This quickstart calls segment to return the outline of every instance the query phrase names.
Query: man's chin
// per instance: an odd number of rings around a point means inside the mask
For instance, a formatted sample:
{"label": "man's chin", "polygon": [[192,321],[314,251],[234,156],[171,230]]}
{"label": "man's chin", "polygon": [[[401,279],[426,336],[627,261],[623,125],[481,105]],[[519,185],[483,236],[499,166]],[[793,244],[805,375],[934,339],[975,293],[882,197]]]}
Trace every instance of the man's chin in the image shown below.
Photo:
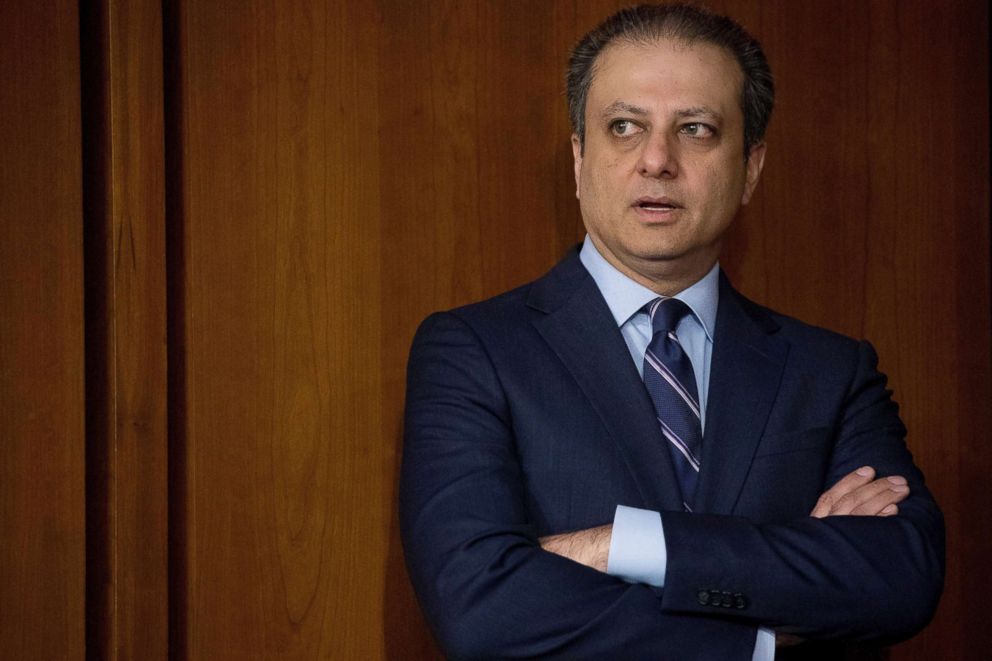
{"label": "man's chin", "polygon": [[719,250],[705,251],[689,251],[670,249],[654,249],[637,252],[631,255],[630,267],[642,274],[649,275],[653,278],[696,279],[702,278],[718,260]]}

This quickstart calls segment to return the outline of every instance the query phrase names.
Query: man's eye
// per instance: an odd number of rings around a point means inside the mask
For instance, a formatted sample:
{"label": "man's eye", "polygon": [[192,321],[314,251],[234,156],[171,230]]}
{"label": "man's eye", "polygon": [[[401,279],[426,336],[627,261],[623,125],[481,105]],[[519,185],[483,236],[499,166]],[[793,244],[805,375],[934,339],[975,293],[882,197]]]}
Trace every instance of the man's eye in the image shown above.
{"label": "man's eye", "polygon": [[616,120],[610,124],[610,129],[613,134],[621,137],[628,136],[636,132],[636,125],[632,122],[628,120]]}
{"label": "man's eye", "polygon": [[715,132],[713,128],[703,123],[690,123],[682,126],[681,132],[695,138],[702,138],[711,137]]}

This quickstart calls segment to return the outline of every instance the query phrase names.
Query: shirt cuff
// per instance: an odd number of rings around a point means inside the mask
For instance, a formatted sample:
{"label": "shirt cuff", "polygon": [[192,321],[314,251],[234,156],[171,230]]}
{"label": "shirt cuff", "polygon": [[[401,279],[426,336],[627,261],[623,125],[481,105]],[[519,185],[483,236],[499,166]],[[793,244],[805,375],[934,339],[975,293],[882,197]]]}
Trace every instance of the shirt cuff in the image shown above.
{"label": "shirt cuff", "polygon": [[775,654],[775,645],[776,639],[774,630],[762,627],[758,629],[752,661],[773,661]]}
{"label": "shirt cuff", "polygon": [[616,509],[608,558],[607,573],[632,583],[640,583],[663,588],[667,566],[667,553],[663,528],[659,512],[619,505]]}

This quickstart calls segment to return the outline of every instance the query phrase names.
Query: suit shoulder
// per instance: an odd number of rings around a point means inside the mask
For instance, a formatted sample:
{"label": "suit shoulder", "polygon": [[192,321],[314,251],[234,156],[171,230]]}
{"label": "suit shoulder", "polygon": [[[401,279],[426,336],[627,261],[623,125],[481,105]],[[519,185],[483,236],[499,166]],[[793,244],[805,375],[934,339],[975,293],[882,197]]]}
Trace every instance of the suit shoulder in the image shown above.
{"label": "suit shoulder", "polygon": [[800,338],[806,338],[817,343],[853,350],[860,344],[864,343],[863,339],[855,338],[825,327],[815,325],[785,314],[773,311],[769,311],[786,334]]}
{"label": "suit shoulder", "polygon": [[522,309],[526,307],[527,298],[535,283],[531,282],[486,299],[463,305],[451,309],[447,312],[465,320],[479,320],[516,314]]}
{"label": "suit shoulder", "polygon": [[530,328],[532,321],[562,305],[578,292],[584,291],[592,280],[581,262],[577,246],[546,273],[537,279],[487,299],[436,313],[427,319],[439,317],[459,320],[481,334],[490,331],[511,333],[522,326]]}
{"label": "suit shoulder", "polygon": [[806,340],[820,344],[830,345],[839,348],[853,349],[860,344],[864,344],[865,340],[849,336],[834,330],[824,327],[815,325],[792,316],[772,309],[738,294],[742,306],[749,315],[770,330],[783,334],[787,337]]}
{"label": "suit shoulder", "polygon": [[815,325],[756,303],[739,294],[738,295],[741,306],[749,316],[771,333],[788,342],[793,358],[806,363],[808,368],[833,372],[839,369],[846,371],[841,365],[847,365],[849,370],[860,364],[877,365],[877,356],[870,342],[861,338],[852,337],[828,328]]}
{"label": "suit shoulder", "polygon": [[521,327],[530,327],[530,322],[534,317],[534,311],[529,309],[526,303],[533,283],[529,283],[511,290],[483,300],[432,313],[421,323],[417,333],[417,337],[433,334],[451,332],[467,333],[488,344],[494,338],[518,335]]}

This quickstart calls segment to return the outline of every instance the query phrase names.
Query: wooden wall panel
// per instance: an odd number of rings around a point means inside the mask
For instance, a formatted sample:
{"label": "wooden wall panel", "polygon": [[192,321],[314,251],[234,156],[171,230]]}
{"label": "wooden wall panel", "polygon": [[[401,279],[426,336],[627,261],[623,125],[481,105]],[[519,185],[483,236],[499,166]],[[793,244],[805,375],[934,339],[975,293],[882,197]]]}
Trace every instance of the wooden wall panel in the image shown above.
{"label": "wooden wall panel", "polygon": [[25,660],[82,659],[84,651],[84,438],[82,205],[78,17],[75,3],[8,0],[0,5],[0,290],[0,541],[0,656]]}
{"label": "wooden wall panel", "polygon": [[[382,617],[383,571],[390,512],[391,446],[382,442],[380,337],[389,330],[380,317],[380,300],[389,295],[380,282],[381,223],[377,125],[377,16],[361,3],[233,2],[181,4],[178,20],[181,45],[182,197],[184,295],[186,522],[185,648],[190,658],[373,658],[382,654],[383,636],[373,630]],[[394,174],[403,165],[399,154],[389,168]]]}
{"label": "wooden wall panel", "polygon": [[91,659],[165,659],[168,653],[166,325],[162,16],[160,3],[143,0],[84,3],[82,21],[85,214],[87,417],[87,652]]}

